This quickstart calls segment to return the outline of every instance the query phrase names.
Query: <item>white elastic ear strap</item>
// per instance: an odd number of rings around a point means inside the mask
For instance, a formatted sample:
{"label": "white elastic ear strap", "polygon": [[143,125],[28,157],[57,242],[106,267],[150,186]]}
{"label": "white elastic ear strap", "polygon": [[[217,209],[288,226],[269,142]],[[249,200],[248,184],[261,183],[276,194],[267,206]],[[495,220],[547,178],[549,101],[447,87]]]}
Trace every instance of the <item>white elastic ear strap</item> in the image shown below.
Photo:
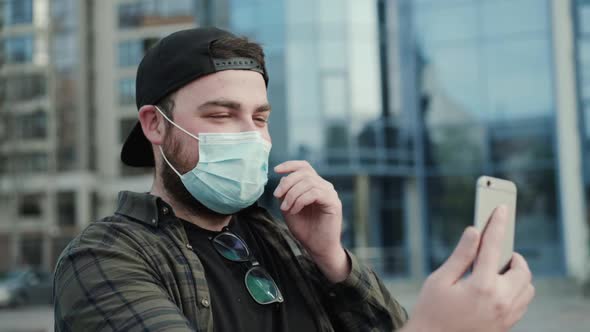
{"label": "white elastic ear strap", "polygon": [[168,118],[157,105],[155,107],[165,119],[176,127],[180,130],[192,137],[196,139],[196,140],[200,140],[199,138],[186,130]]}
{"label": "white elastic ear strap", "polygon": [[163,157],[165,161],[174,172],[180,177],[182,177],[182,176],[171,164],[166,157],[162,150],[161,146],[158,146],[162,156]]}

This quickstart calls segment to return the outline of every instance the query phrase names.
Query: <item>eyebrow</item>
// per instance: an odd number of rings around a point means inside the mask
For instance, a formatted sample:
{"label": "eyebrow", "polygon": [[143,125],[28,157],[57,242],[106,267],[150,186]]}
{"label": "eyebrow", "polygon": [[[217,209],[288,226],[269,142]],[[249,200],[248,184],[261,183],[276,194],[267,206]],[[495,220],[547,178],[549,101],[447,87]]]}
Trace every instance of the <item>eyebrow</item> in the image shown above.
{"label": "eyebrow", "polygon": [[[221,99],[214,100],[208,101],[202,104],[198,108],[198,110],[204,110],[210,107],[214,107],[214,106],[227,108],[235,111],[239,111],[242,109],[242,105],[239,102],[230,100]],[[256,107],[254,113],[270,112],[271,108],[270,104],[266,103]]]}

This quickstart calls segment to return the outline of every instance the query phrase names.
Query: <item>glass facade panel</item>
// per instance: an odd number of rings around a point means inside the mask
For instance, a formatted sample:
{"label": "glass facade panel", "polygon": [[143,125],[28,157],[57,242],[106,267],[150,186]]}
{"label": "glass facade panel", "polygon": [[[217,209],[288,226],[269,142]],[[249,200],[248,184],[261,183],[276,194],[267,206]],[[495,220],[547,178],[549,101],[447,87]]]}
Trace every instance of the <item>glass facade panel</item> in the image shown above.
{"label": "glass facade panel", "polygon": [[135,79],[129,78],[119,80],[118,92],[119,94],[119,103],[122,105],[131,105],[135,104]]}
{"label": "glass facade panel", "polygon": [[515,233],[515,250],[525,256],[531,270],[535,273],[549,275],[559,274],[564,269],[563,252],[561,245],[561,237],[558,212],[555,170],[548,168],[543,170],[535,170],[531,169],[525,170],[512,169],[496,173],[495,176],[511,179],[517,185],[518,191],[516,232]]}
{"label": "glass facade panel", "polygon": [[140,40],[132,40],[130,41],[124,41],[119,43],[118,50],[118,63],[120,67],[137,66],[143,57],[143,53]]}
{"label": "glass facade panel", "polygon": [[483,34],[484,38],[501,38],[522,35],[542,33],[549,33],[549,27],[550,18],[549,9],[549,4],[543,0],[485,0],[476,2],[482,3],[480,9]]}
{"label": "glass facade panel", "polygon": [[476,39],[478,28],[478,9],[475,1],[459,2],[445,4],[439,3],[435,4],[427,3],[422,4],[417,2],[414,10],[416,17],[416,27],[418,34],[418,39],[425,45],[434,45],[440,43],[462,43],[467,41],[471,41]]}
{"label": "glass facade panel", "polygon": [[[471,43],[464,46],[432,48],[429,52],[425,54],[420,69],[421,91],[427,103],[424,116],[427,125],[434,125],[461,122],[473,122],[485,113],[485,106],[482,102],[481,73],[481,68],[479,64],[478,49]],[[420,47],[424,49],[430,49],[427,47]]]}
{"label": "glass facade panel", "polygon": [[193,14],[195,10],[195,5],[193,0],[141,0],[136,2],[120,4],[118,10],[118,20],[120,28],[128,28],[148,26],[168,24],[191,23],[194,21]]}
{"label": "glass facade panel", "polygon": [[145,39],[128,40],[120,42],[118,46],[118,63],[120,67],[128,67],[137,66],[140,62],[143,56],[148,49],[158,42],[159,38],[143,38]]}
{"label": "glass facade panel", "polygon": [[3,40],[1,45],[2,45],[4,57],[4,63],[11,64],[30,63],[33,61],[34,51],[34,42],[35,40],[33,35],[21,35],[23,36],[10,37]]}
{"label": "glass facade panel", "polygon": [[495,119],[502,119],[509,120],[551,114],[553,104],[551,74],[550,42],[547,33],[545,37],[541,35],[525,39],[508,39],[501,42],[486,44],[483,50],[484,55],[484,66],[486,70],[487,102],[490,114]]}
{"label": "glass facade panel", "polygon": [[2,11],[1,11],[4,15],[4,24],[8,25],[31,24],[33,21],[33,0],[5,0],[0,2],[0,6],[4,7]]}
{"label": "glass facade panel", "polygon": [[[530,184],[521,181],[522,174],[541,174],[550,179],[556,178],[554,146],[554,104],[552,86],[551,34],[549,27],[549,2],[536,0],[498,1],[474,0],[454,3],[412,1],[419,54],[418,73],[421,96],[420,107],[423,115],[425,128],[423,149],[428,177],[427,183],[430,267],[435,268],[443,262],[454,247],[463,228],[472,221],[475,179],[481,174],[489,174],[507,178],[525,186],[518,197],[526,201]],[[530,247],[524,252],[526,258],[534,260],[534,271],[561,271],[561,240],[558,236],[546,237],[545,234],[559,234],[558,215],[552,210],[530,208],[525,203],[519,209],[518,222],[532,213],[543,229],[528,235]],[[547,185],[535,187],[539,197],[550,200],[554,207],[558,199],[552,180]],[[444,26],[443,22],[449,22],[449,27]],[[551,247],[551,252],[542,248]]]}

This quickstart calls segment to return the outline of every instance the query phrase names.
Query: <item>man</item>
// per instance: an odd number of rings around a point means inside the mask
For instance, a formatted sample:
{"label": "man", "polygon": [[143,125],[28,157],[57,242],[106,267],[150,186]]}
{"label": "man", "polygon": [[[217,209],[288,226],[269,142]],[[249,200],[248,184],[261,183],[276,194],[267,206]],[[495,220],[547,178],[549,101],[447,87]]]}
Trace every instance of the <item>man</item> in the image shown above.
{"label": "man", "polygon": [[[405,311],[391,296],[376,275],[341,246],[342,206],[333,186],[321,178],[306,161],[286,161],[273,170],[283,176],[273,195],[279,200],[285,223],[278,223],[262,208],[256,205],[267,181],[268,160],[271,144],[268,128],[270,112],[266,91],[268,79],[261,46],[216,28],[198,28],[175,33],[163,39],[148,51],[138,68],[136,90],[139,121],[125,142],[121,155],[123,162],[131,166],[155,167],[154,182],[149,193],[121,192],[115,215],[90,224],[62,253],[55,272],[55,331],[105,330],[120,331],[344,331],[505,331],[521,318],[534,294],[527,263],[515,253],[510,270],[502,276],[496,272],[505,220],[505,209],[498,209],[480,245],[480,236],[472,227],[467,230],[453,255],[425,284],[413,317],[409,321]],[[477,256],[477,262],[470,278],[461,278]]]}

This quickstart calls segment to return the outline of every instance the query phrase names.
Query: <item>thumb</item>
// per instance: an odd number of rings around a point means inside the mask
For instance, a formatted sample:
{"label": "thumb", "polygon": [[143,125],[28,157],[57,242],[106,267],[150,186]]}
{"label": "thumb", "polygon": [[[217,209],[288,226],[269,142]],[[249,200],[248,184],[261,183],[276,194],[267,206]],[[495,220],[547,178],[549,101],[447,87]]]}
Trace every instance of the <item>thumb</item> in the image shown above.
{"label": "thumb", "polygon": [[476,257],[480,240],[480,234],[474,227],[470,226],[464,232],[458,244],[452,254],[447,260],[435,273],[446,283],[453,284],[460,279],[471,265]]}

